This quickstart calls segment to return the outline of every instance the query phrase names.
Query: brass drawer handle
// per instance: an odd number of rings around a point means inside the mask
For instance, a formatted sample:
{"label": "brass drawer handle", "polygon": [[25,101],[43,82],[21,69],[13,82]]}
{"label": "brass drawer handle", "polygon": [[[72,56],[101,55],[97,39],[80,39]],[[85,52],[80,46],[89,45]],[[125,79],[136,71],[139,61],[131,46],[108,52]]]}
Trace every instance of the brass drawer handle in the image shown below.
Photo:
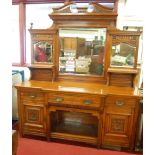
{"label": "brass drawer handle", "polygon": [[123,106],[125,103],[122,101],[117,101],[114,103],[118,106]]}
{"label": "brass drawer handle", "polygon": [[87,105],[94,103],[91,101],[93,100],[84,100],[83,103]]}
{"label": "brass drawer handle", "polygon": [[29,95],[30,98],[35,98],[37,96],[35,95]]}
{"label": "brass drawer handle", "polygon": [[64,101],[64,98],[63,97],[57,97],[54,99],[56,102],[60,102]]}

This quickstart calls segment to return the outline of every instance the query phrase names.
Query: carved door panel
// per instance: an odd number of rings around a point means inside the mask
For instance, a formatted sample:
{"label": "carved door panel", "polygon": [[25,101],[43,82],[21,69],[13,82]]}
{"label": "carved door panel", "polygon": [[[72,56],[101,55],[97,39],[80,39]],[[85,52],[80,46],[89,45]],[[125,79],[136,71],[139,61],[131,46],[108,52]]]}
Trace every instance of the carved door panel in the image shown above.
{"label": "carved door panel", "polygon": [[120,110],[116,108],[115,107],[115,110],[113,106],[108,106],[110,107],[105,108],[104,118],[103,125],[103,134],[102,138],[103,145],[117,146],[122,147],[131,147],[132,145],[132,134],[133,124],[134,108],[132,108]]}
{"label": "carved door panel", "polygon": [[23,114],[22,118],[24,119],[22,119],[23,133],[25,134],[29,134],[45,136],[46,130],[45,112],[44,106],[42,105],[33,105],[23,104],[23,109],[22,107]]}

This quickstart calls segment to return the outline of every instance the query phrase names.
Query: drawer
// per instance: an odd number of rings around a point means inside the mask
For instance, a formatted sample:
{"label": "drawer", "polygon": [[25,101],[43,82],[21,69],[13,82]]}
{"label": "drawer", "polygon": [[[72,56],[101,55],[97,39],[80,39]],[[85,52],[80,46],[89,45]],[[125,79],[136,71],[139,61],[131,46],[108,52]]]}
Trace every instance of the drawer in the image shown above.
{"label": "drawer", "polygon": [[21,98],[22,100],[31,101],[44,101],[44,94],[40,92],[21,92]]}
{"label": "drawer", "polygon": [[108,96],[105,101],[105,105],[108,106],[108,105],[112,105],[116,107],[135,107],[136,105],[136,99],[134,98],[129,97],[125,96]]}
{"label": "drawer", "polygon": [[92,95],[84,94],[79,94],[75,93],[77,94],[71,93],[63,93],[57,92],[59,93],[49,93],[48,96],[48,101],[50,105],[63,106],[76,107],[81,108],[79,107],[94,108],[98,108],[100,107],[102,102],[101,101],[101,97],[97,95],[91,94]]}

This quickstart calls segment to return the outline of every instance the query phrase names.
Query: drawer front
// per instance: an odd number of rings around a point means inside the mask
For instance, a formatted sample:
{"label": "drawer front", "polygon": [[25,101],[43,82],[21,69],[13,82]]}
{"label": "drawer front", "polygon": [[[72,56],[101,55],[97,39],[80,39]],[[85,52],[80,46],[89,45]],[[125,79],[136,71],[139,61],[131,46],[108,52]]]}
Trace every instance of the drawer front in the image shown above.
{"label": "drawer front", "polygon": [[59,93],[49,93],[48,96],[48,102],[52,104],[53,103],[58,106],[65,105],[72,106],[70,107],[79,106],[90,107],[95,108],[99,108],[101,105],[101,97],[96,95],[80,94],[64,93],[66,94],[62,93],[58,92]]}
{"label": "drawer front", "polygon": [[113,105],[113,107],[119,107],[117,108],[121,107],[119,108],[131,107],[135,107],[136,105],[136,99],[124,96],[108,96],[106,99],[105,104],[106,106],[110,105],[109,106]]}
{"label": "drawer front", "polygon": [[44,94],[40,92],[36,92],[32,91],[33,92],[21,92],[21,99],[27,101],[32,101],[32,102],[34,101],[37,102],[35,101],[40,102],[38,101],[43,102],[44,100]]}

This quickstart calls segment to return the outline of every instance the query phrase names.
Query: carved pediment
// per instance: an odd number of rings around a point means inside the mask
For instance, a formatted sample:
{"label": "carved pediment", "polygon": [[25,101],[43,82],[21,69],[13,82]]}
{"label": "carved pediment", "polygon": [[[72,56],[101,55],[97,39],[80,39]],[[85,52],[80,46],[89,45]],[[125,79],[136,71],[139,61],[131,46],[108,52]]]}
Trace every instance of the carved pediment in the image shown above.
{"label": "carved pediment", "polygon": [[[113,8],[110,8],[94,2],[93,2],[88,5],[92,5],[94,8],[92,12],[90,13],[102,13],[100,14],[109,13],[113,13]],[[71,5],[76,4],[73,2],[69,2],[67,3],[62,6],[58,8],[53,8],[53,12],[51,14],[59,13],[63,14],[64,13],[72,13],[70,9]],[[81,7],[77,6],[78,14],[81,13],[88,13],[87,11],[87,7]]]}
{"label": "carved pediment", "polygon": [[70,26],[75,27],[79,26],[80,27],[82,26],[87,27],[92,26],[90,27],[102,26],[106,27],[110,25],[116,26],[117,13],[115,8],[111,8],[106,6],[104,6],[95,2],[89,3],[89,5],[82,5],[78,3],[77,4],[71,1],[70,1],[66,3],[65,2],[63,6],[57,8],[53,8],[52,12],[49,15],[53,22],[53,25],[60,26],[66,26],[66,27]]}
{"label": "carved pediment", "polygon": [[114,13],[114,9],[112,8],[107,7],[99,4],[97,3],[91,3],[94,5],[94,9],[93,13],[102,13],[100,14],[109,13]]}
{"label": "carved pediment", "polygon": [[66,3],[62,6],[57,8],[53,8],[53,12],[50,14],[57,13],[71,13],[70,8],[70,7],[73,3],[74,2],[69,2],[67,3]]}
{"label": "carved pediment", "polygon": [[[88,6],[84,6],[76,5],[76,7],[74,2],[70,2],[66,3],[62,6],[58,8],[54,8],[52,13],[49,14],[49,16],[54,22],[55,23],[63,25],[68,25],[68,20],[70,24],[71,23],[75,25],[75,22],[77,26],[80,22],[84,22],[82,23],[85,24],[87,20],[87,23],[104,22],[105,25],[115,25],[114,23],[116,22],[117,14],[117,13],[114,8],[110,8],[94,2],[90,3],[89,6],[91,5],[93,7],[92,11],[89,12],[88,10]],[[74,4],[75,9],[73,12],[72,8]]]}
{"label": "carved pediment", "polygon": [[[91,3],[90,3],[94,8],[92,12],[90,13],[97,13],[101,14],[108,13],[114,13],[114,9],[112,8],[107,7],[97,3],[93,2]],[[71,10],[70,9],[71,5],[76,4],[73,2],[67,2],[69,3],[65,4],[62,6],[58,8],[53,8],[53,13],[52,11],[51,15],[56,13],[60,13],[62,14],[64,13],[67,14],[65,13],[69,14],[71,13],[72,14]],[[87,12],[87,7],[81,7],[77,6],[78,14],[80,13],[84,13],[88,14],[87,13],[89,14],[89,12]]]}

